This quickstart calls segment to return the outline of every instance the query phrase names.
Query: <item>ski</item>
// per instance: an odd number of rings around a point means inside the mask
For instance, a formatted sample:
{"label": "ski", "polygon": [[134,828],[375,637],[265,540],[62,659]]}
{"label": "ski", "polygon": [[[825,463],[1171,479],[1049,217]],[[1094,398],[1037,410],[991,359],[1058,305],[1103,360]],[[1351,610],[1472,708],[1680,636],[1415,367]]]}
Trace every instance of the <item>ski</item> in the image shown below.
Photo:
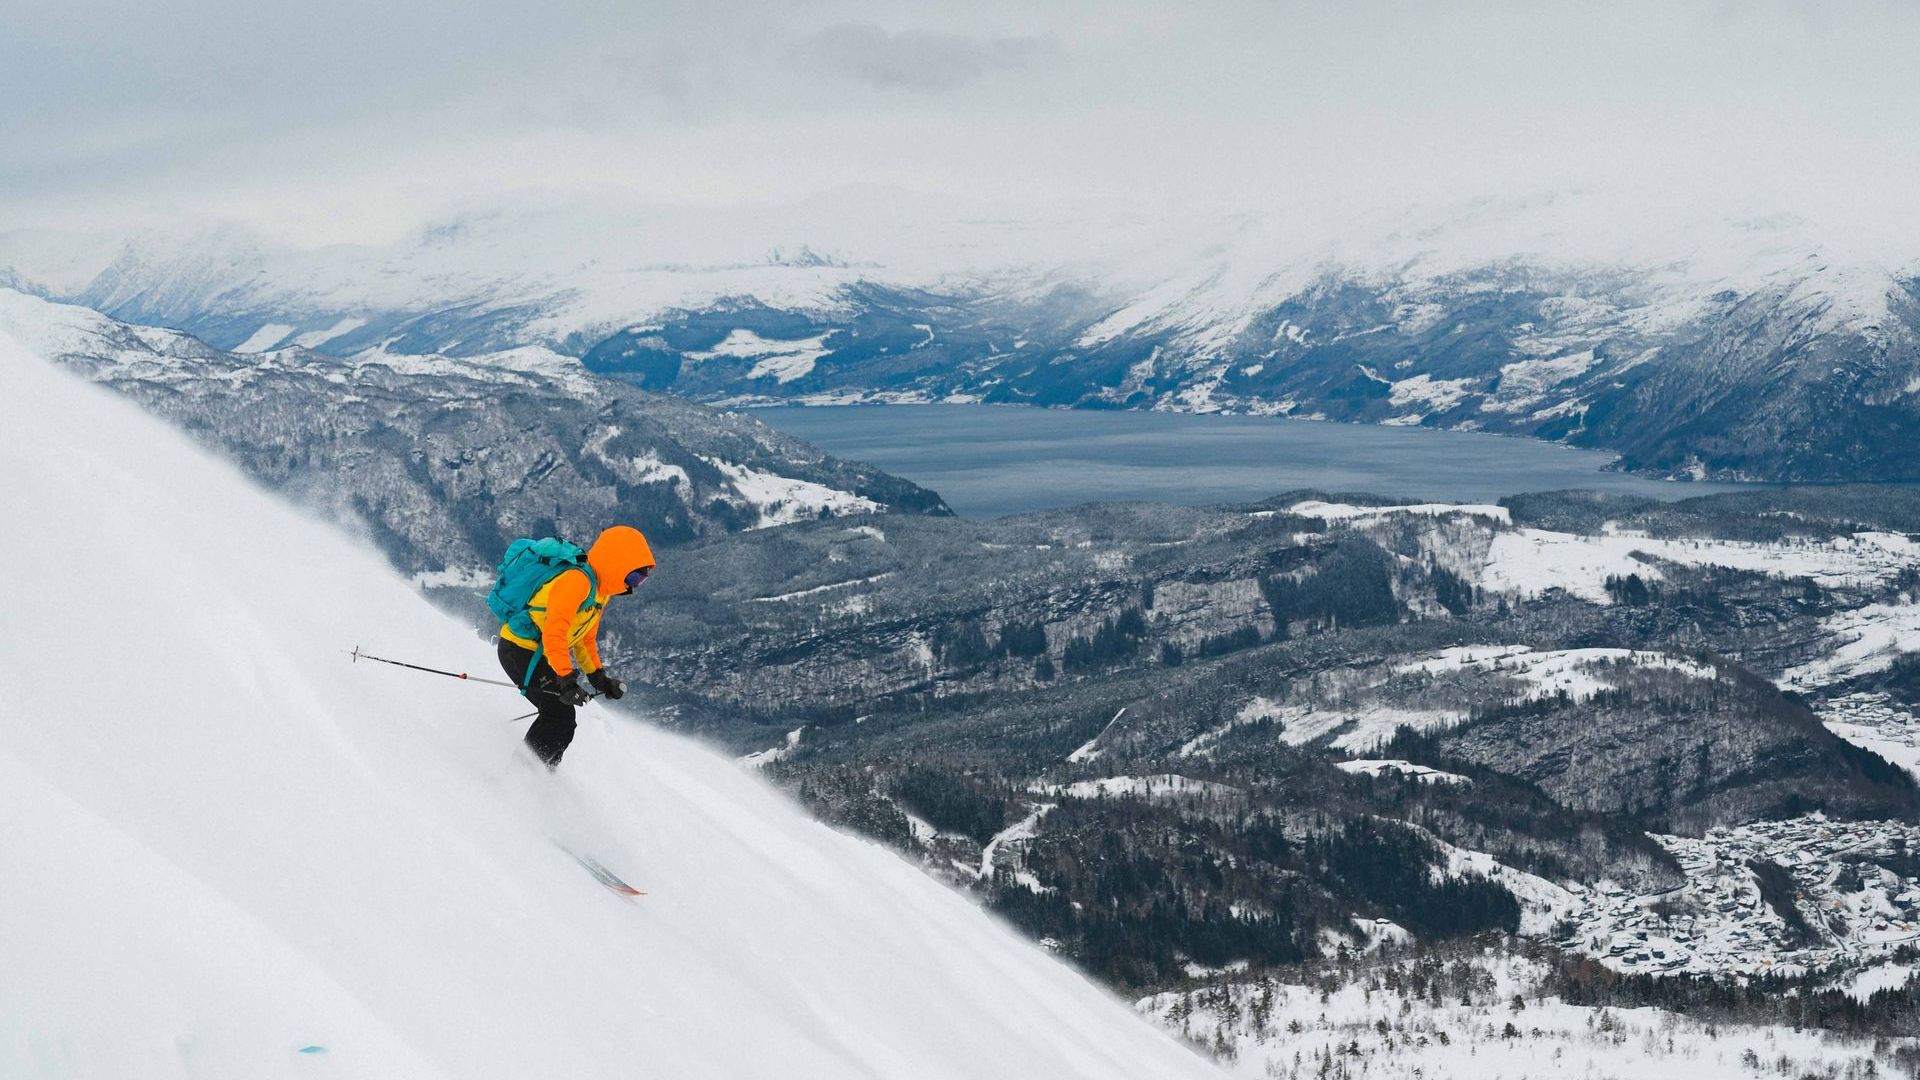
{"label": "ski", "polygon": [[630,885],[595,860],[577,855],[576,860],[601,884],[616,894],[630,897],[647,895],[644,891]]}
{"label": "ski", "polygon": [[599,883],[615,894],[630,897],[647,895],[645,891],[630,885],[595,859],[562,848],[584,869],[588,871]]}

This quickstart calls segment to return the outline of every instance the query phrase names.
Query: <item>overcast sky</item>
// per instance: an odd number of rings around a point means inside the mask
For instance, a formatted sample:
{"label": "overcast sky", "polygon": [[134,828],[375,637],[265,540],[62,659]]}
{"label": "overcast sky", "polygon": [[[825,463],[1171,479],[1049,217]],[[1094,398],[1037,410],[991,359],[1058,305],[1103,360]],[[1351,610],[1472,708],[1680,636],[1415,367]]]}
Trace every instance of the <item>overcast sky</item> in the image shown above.
{"label": "overcast sky", "polygon": [[108,228],[187,218],[235,218],[296,242],[379,241],[450,210],[557,193],[616,190],[654,201],[778,201],[849,183],[879,183],[995,199],[1270,207],[1329,195],[1371,204],[1509,194],[1572,184],[1631,185],[1660,197],[1794,210],[1913,213],[1920,168],[1920,3],[1293,3],[832,2],[719,0],[679,3],[364,0],[278,4],[247,0],[0,0],[0,225]]}

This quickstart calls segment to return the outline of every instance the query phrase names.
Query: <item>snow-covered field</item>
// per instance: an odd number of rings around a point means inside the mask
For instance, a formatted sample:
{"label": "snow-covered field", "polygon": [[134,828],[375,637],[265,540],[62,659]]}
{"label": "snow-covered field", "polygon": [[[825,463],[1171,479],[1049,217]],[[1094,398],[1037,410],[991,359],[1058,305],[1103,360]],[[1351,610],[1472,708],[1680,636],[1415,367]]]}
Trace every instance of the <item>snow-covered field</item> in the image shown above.
{"label": "snow-covered field", "polygon": [[1384,704],[1371,703],[1350,707],[1288,706],[1272,717],[1281,723],[1280,740],[1293,745],[1304,745],[1326,739],[1332,748],[1353,753],[1368,752],[1386,742],[1403,726],[1418,731],[1458,724],[1468,717],[1464,712],[1410,709]]}
{"label": "snow-covered field", "polygon": [[722,357],[756,360],[747,378],[756,379],[771,377],[782,384],[794,381],[810,373],[819,359],[830,351],[824,344],[826,335],[790,340],[767,339],[747,329],[736,329],[711,350],[686,354],[685,361],[694,362]]}
{"label": "snow-covered field", "polygon": [[1471,783],[1470,779],[1462,775],[1415,764],[1401,759],[1355,759],[1336,763],[1336,768],[1352,774],[1379,777],[1409,776],[1425,783]]}
{"label": "snow-covered field", "polygon": [[1647,671],[1671,671],[1690,678],[1712,681],[1717,676],[1711,666],[1662,652],[1601,647],[1537,651],[1525,646],[1462,646],[1445,649],[1431,657],[1399,666],[1397,672],[1436,674],[1452,671],[1498,672],[1522,684],[1521,700],[1539,700],[1563,693],[1576,701],[1588,700],[1616,684],[1608,676]]}
{"label": "snow-covered field", "polygon": [[254,353],[261,352],[274,348],[297,328],[291,324],[277,323],[266,323],[259,327],[243,342],[232,349],[237,353]]}
{"label": "snow-covered field", "polygon": [[[1470,571],[1477,584],[1494,592],[1533,597],[1557,589],[1595,603],[1610,604],[1606,580],[1636,575],[1651,582],[1664,579],[1656,561],[1692,566],[1714,566],[1755,572],[1781,578],[1809,577],[1825,588],[1884,587],[1920,559],[1920,544],[1901,534],[1872,531],[1828,539],[1804,539],[1765,543],[1703,538],[1660,538],[1618,529],[1609,524],[1598,535],[1580,534],[1525,527],[1512,528],[1509,511],[1504,506],[1438,503],[1372,507],[1309,501],[1291,506],[1290,512],[1360,528],[1402,517],[1489,519],[1498,523],[1478,551],[1435,550],[1430,553],[1448,565],[1470,555]],[[1429,545],[1446,546],[1441,534],[1430,534]]]}
{"label": "snow-covered field", "polygon": [[[1851,1037],[1817,1030],[1706,1022],[1652,1008],[1612,1009],[1570,1005],[1541,991],[1543,967],[1525,958],[1490,952],[1448,964],[1446,975],[1426,983],[1429,993],[1419,993],[1406,959],[1384,955],[1354,977],[1331,985],[1227,980],[1189,993],[1164,993],[1140,1000],[1136,1007],[1228,1060],[1237,1076],[1302,1080],[1320,1077],[1381,1080],[1548,1080],[1573,1076],[1589,1080],[1750,1080],[1761,1075],[1870,1077],[1899,1075],[1892,1051],[1914,1040]],[[1431,992],[1435,983],[1445,983],[1447,993]]]}
{"label": "snow-covered field", "polygon": [[1764,544],[1712,539],[1665,539],[1619,533],[1586,536],[1523,527],[1494,535],[1480,581],[1487,589],[1532,597],[1556,588],[1595,603],[1610,603],[1605,580],[1637,574],[1644,580],[1661,580],[1659,569],[1636,554],[1689,566],[1717,566],[1756,572],[1782,578],[1810,577],[1825,588],[1887,584],[1920,560],[1920,545],[1899,534],[1868,532],[1827,540]]}
{"label": "snow-covered field", "polygon": [[1395,406],[1422,405],[1433,411],[1444,411],[1453,407],[1465,399],[1474,387],[1477,380],[1468,379],[1450,380],[1434,380],[1431,375],[1423,373],[1410,378],[1393,382],[1389,402]]}
{"label": "snow-covered field", "polygon": [[1435,868],[1435,875],[1453,877],[1478,876],[1494,881],[1508,890],[1521,905],[1520,932],[1525,935],[1538,936],[1546,934],[1555,923],[1574,914],[1582,905],[1583,891],[1580,886],[1565,887],[1536,875],[1507,866],[1487,854],[1455,846],[1429,834],[1430,838],[1446,857],[1446,866]]}
{"label": "snow-covered field", "polygon": [[1485,407],[1486,411],[1507,412],[1524,412],[1541,402],[1551,389],[1584,373],[1599,363],[1592,348],[1569,354],[1545,359],[1532,359],[1505,364],[1501,367],[1497,390]]}
{"label": "snow-covered field", "polygon": [[[1873,861],[1920,848],[1920,828],[1897,821],[1841,821],[1815,816],[1712,829],[1703,837],[1652,836],[1676,858],[1686,877],[1684,885],[1661,893],[1635,897],[1614,886],[1581,891],[1579,909],[1568,916],[1576,929],[1564,945],[1596,956],[1615,969],[1648,973],[1750,974],[1821,969],[1882,955],[1920,940],[1920,879],[1906,878]],[[1795,905],[1810,923],[1807,937],[1797,937],[1766,899],[1751,866],[1760,861],[1781,867],[1794,881]]]}
{"label": "snow-covered field", "polygon": [[1096,735],[1070,753],[1066,760],[1070,763],[1081,763],[1097,759],[1103,752],[1098,745],[1101,739],[1128,711],[1123,706]]}
{"label": "snow-covered field", "polygon": [[[0,972],[0,1076],[260,1078],[794,1077],[1203,1076],[1212,1069],[1099,990],[891,853],[820,826],[735,763],[596,703],[557,777],[527,768],[516,754],[518,698],[509,691],[346,660],[350,646],[483,671],[492,650],[420,598],[373,550],[272,500],[133,405],[52,369],[1,335],[3,540],[8,552],[38,553],[85,585],[15,589],[0,622],[18,648],[15,674],[0,683]],[[556,845],[583,848],[651,894],[634,900],[610,894]]]}
{"label": "snow-covered field", "polygon": [[1033,793],[1087,799],[1107,797],[1171,798],[1200,795],[1228,795],[1237,793],[1241,790],[1221,783],[1194,779],[1176,774],[1156,774],[1147,776],[1121,776],[1079,781],[1068,784],[1039,784],[1029,788]]}
{"label": "snow-covered field", "polygon": [[741,756],[737,760],[744,765],[757,769],[785,759],[799,746],[806,729],[805,726],[788,731],[782,744]]}
{"label": "snow-covered field", "polygon": [[[1765,543],[1698,537],[1664,538],[1623,530],[1608,522],[1598,534],[1569,533],[1524,526],[1512,527],[1509,509],[1496,505],[1430,503],[1371,507],[1306,500],[1288,511],[1363,530],[1399,519],[1420,518],[1461,522],[1479,518],[1494,523],[1463,543],[1459,534],[1433,529],[1421,541],[1429,557],[1466,575],[1485,591],[1532,598],[1557,589],[1596,604],[1610,604],[1607,580],[1637,575],[1644,581],[1664,580],[1659,563],[1744,570],[1784,579],[1810,578],[1824,589],[1885,589],[1920,560],[1920,542],[1899,533],[1868,531],[1826,539],[1794,539]],[[1881,628],[1867,623],[1896,624],[1903,630],[1916,623],[1913,609],[1887,607],[1862,618],[1861,631],[1870,637]]]}
{"label": "snow-covered field", "polygon": [[877,512],[883,509],[878,503],[864,497],[808,481],[786,477],[709,457],[707,462],[723,474],[745,503],[756,509],[759,519],[756,529],[818,518],[823,515],[841,515]]}
{"label": "snow-covered field", "polygon": [[1920,777],[1920,716],[1883,694],[1847,694],[1820,704],[1816,712],[1829,730],[1844,739],[1866,749]]}
{"label": "snow-covered field", "polygon": [[1802,689],[1814,688],[1885,670],[1903,654],[1920,651],[1920,604],[1903,603],[1899,604],[1875,604],[1836,613],[1822,621],[1822,632],[1835,642],[1832,651],[1786,672],[1781,681],[1786,686]]}
{"label": "snow-covered field", "polygon": [[1433,503],[1380,506],[1360,506],[1310,500],[1294,504],[1288,508],[1292,514],[1347,524],[1362,524],[1398,514],[1407,514],[1432,517],[1456,515],[1483,517],[1505,524],[1510,523],[1510,512],[1506,507],[1490,504],[1459,504]]}
{"label": "snow-covered field", "polygon": [[[1363,756],[1385,743],[1403,726],[1420,732],[1465,722],[1469,714],[1463,704],[1443,697],[1436,703],[1424,688],[1404,684],[1421,676],[1443,677],[1463,673],[1496,677],[1508,690],[1505,701],[1541,700],[1563,693],[1576,702],[1587,700],[1632,678],[1659,671],[1691,679],[1714,680],[1718,675],[1710,665],[1664,652],[1602,647],[1541,651],[1520,645],[1454,646],[1425,657],[1359,672],[1354,685],[1329,691],[1329,699],[1285,702],[1254,695],[1230,721],[1192,737],[1181,749],[1182,756],[1204,755],[1213,744],[1237,728],[1264,721],[1278,724],[1278,739],[1294,746],[1323,742],[1335,750]],[[1426,702],[1416,707],[1405,702],[1415,691],[1426,696]]]}
{"label": "snow-covered field", "polygon": [[1038,826],[1047,814],[1055,808],[1055,804],[1039,804],[1019,821],[995,834],[983,847],[977,877],[989,878],[994,874],[996,856],[1003,847],[1030,839],[1036,835]]}

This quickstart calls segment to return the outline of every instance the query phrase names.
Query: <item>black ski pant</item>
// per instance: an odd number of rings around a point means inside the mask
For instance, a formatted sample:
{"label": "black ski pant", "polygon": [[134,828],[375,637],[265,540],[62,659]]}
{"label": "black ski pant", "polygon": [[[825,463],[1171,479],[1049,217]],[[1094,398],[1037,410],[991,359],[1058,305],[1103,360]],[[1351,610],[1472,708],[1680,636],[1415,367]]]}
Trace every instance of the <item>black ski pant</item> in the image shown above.
{"label": "black ski pant", "polygon": [[502,638],[498,645],[498,657],[505,672],[516,684],[524,686],[527,700],[538,709],[538,715],[524,736],[526,744],[549,768],[556,768],[576,731],[576,709],[557,696],[539,688],[556,677],[545,657],[541,656],[531,680],[526,679],[528,668],[535,660],[535,652]]}

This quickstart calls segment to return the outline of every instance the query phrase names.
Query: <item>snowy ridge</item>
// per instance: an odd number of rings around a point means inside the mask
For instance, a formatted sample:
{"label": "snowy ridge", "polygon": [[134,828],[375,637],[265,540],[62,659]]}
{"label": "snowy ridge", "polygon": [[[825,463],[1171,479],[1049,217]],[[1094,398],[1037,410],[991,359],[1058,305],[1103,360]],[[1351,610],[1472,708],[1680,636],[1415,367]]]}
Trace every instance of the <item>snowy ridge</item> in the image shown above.
{"label": "snowy ridge", "polygon": [[106,354],[118,352],[124,347],[146,346],[141,351],[175,352],[166,346],[185,347],[194,340],[186,335],[171,331],[142,329],[142,334],[90,309],[74,305],[53,303],[12,289],[0,287],[0,327],[23,347],[38,356],[91,352]]}
{"label": "snowy ridge", "polygon": [[[599,705],[585,709],[581,733],[558,777],[532,774],[514,761],[511,692],[345,661],[357,633],[393,654],[479,667],[489,651],[392,574],[374,552],[271,500],[134,406],[52,369],[0,334],[8,438],[0,448],[10,509],[0,528],[9,549],[40,542],[45,521],[60,521],[70,560],[142,585],[78,608],[59,590],[26,590],[0,612],[0,625],[21,641],[56,623],[108,673],[57,704],[19,679],[0,682],[0,742],[0,844],[8,854],[8,917],[1,924],[0,1064],[4,1076],[449,1077],[756,1076],[1203,1076],[1212,1070],[1093,987],[882,848],[823,829],[734,763]],[[554,846],[555,839],[578,844],[651,893],[637,902],[610,895]],[[207,545],[217,535],[246,535],[248,544]]]}

